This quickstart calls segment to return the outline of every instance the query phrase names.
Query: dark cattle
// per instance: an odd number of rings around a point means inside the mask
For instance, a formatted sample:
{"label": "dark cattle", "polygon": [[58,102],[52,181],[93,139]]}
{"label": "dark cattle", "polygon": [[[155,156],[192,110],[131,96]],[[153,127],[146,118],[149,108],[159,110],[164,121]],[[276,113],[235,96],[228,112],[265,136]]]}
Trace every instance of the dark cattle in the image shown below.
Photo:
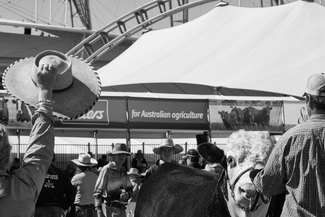
{"label": "dark cattle", "polygon": [[3,124],[7,125],[9,120],[9,114],[7,105],[8,99],[6,99],[2,96],[0,100],[1,100],[0,103],[0,120],[1,124]]}
{"label": "dark cattle", "polygon": [[226,217],[230,216],[227,205],[221,190],[222,180],[219,175],[205,171],[173,163],[165,163],[160,166],[158,170],[143,183],[138,198],[135,211],[135,217],[206,217],[215,216]]}
{"label": "dark cattle", "polygon": [[266,106],[268,107],[265,107],[260,110],[250,106],[243,110],[243,123],[245,123],[251,125],[255,125],[268,126],[270,121],[270,110],[272,110],[272,107]]}
{"label": "dark cattle", "polygon": [[219,111],[218,113],[220,114],[221,118],[226,129],[232,130],[236,129],[239,122],[238,123],[238,118],[236,112],[232,112],[228,113],[227,111]]}
{"label": "dark cattle", "polygon": [[[235,164],[243,160],[242,155],[235,154],[238,146],[232,146],[231,151],[232,155],[227,155],[227,173],[216,174],[172,163],[163,163],[160,167],[152,176],[144,182],[141,188],[136,206],[135,213],[135,217],[183,217],[230,216],[230,209],[234,216],[249,217],[280,217],[283,204],[284,194],[273,197],[270,203],[261,200],[263,197],[256,192],[246,192],[251,185],[247,185],[251,180],[247,178],[250,170],[241,170],[242,166]],[[223,162],[225,158],[224,152],[211,143],[203,143],[198,146],[198,150],[201,156],[210,163],[218,163],[225,165]],[[248,207],[251,210],[241,210]],[[240,200],[241,195],[246,195]],[[232,195],[232,189],[235,190]],[[246,201],[250,202],[245,205]],[[233,187],[229,186],[233,183]]]}
{"label": "dark cattle", "polygon": [[239,108],[235,107],[231,110],[231,114],[232,112],[236,113],[238,121],[238,123],[242,123],[243,121],[243,110]]}

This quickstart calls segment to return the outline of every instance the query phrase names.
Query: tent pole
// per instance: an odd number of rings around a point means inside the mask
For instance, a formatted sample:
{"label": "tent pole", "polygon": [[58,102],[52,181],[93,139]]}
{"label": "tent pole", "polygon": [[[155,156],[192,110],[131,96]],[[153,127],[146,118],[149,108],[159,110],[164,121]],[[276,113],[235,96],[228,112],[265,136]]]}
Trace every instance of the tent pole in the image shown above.
{"label": "tent pole", "polygon": [[98,154],[98,138],[97,137],[98,131],[97,130],[93,132],[93,134],[95,141],[95,159],[99,159]]}
{"label": "tent pole", "polygon": [[20,138],[21,140],[20,135],[20,129],[17,129],[18,144],[17,156],[18,155],[17,157],[20,159],[20,144],[21,146],[20,142]]}
{"label": "tent pole", "polygon": [[[130,140],[131,136],[130,134],[129,119],[129,112],[128,101],[129,97],[126,97],[126,111],[127,125],[126,140],[126,144],[129,152],[131,152],[131,144]],[[128,171],[131,166],[131,159],[132,161],[131,157],[128,157],[127,164],[127,168],[126,168]]]}

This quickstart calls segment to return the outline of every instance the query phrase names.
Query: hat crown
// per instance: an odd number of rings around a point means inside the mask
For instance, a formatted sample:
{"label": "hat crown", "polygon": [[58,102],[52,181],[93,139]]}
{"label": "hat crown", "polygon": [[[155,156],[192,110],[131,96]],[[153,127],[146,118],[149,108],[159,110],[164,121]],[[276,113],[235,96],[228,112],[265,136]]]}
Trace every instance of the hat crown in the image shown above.
{"label": "hat crown", "polygon": [[127,144],[122,143],[119,143],[115,144],[113,148],[113,152],[117,152],[121,151],[128,152],[126,145]]}
{"label": "hat crown", "polygon": [[89,164],[90,164],[91,160],[91,156],[88,154],[82,153],[84,154],[79,154],[78,160],[80,163]]}
{"label": "hat crown", "polygon": [[51,65],[55,71],[57,75],[56,77],[56,81],[53,88],[55,90],[62,90],[67,88],[71,85],[73,81],[73,77],[71,67],[71,63],[72,65],[70,58],[64,54],[56,51],[49,50],[40,53],[36,56],[34,60],[34,64],[32,70],[32,78],[35,84],[36,75],[38,67],[43,64],[46,65]]}
{"label": "hat crown", "polygon": [[321,89],[325,87],[325,74],[323,73],[319,73],[321,74],[316,74],[309,77],[307,81],[306,90],[305,92],[308,94],[316,96],[325,96],[325,92],[320,92]]}
{"label": "hat crown", "polygon": [[193,157],[200,157],[200,156],[197,150],[193,149],[189,149],[187,153],[188,156]]}
{"label": "hat crown", "polygon": [[164,138],[166,139],[162,139],[160,145],[162,147],[173,147],[174,145],[174,144],[173,140],[169,138]]}
{"label": "hat crown", "polygon": [[132,174],[139,175],[138,169],[136,168],[130,168],[129,172],[128,173],[130,176]]}

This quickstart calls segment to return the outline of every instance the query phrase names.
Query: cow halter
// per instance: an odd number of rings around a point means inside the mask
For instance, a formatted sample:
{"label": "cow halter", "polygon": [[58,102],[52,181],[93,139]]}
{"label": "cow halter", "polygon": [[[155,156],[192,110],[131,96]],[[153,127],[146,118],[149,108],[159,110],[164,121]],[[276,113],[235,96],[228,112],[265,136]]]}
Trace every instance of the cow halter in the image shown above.
{"label": "cow halter", "polygon": [[265,196],[258,192],[253,203],[250,203],[249,207],[246,207],[238,203],[235,198],[235,194],[234,192],[235,186],[236,184],[239,180],[245,173],[254,169],[254,167],[252,166],[243,171],[238,175],[232,185],[230,182],[229,177],[227,177],[227,181],[231,190],[231,195],[236,204],[240,207],[243,211],[248,212],[248,211],[253,212],[257,210],[262,204],[263,203],[258,203],[259,197],[261,197],[262,202],[265,204],[269,203],[271,198],[269,197],[263,197]]}

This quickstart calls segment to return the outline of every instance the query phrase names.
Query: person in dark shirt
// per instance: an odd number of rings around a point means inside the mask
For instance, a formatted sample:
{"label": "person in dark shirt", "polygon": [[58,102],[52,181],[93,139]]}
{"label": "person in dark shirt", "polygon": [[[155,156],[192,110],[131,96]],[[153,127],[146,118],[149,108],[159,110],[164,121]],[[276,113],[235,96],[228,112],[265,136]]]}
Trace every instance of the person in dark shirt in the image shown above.
{"label": "person in dark shirt", "polygon": [[71,206],[73,205],[75,198],[75,193],[76,195],[75,189],[71,183],[69,178],[66,172],[54,166],[55,159],[55,155],[53,155],[52,163],[49,168],[44,182],[43,187],[36,203],[36,208],[34,217],[49,217],[47,216],[55,217],[59,217],[64,216],[65,211]]}
{"label": "person in dark shirt", "polygon": [[201,169],[203,169],[202,165],[199,163],[200,157],[200,156],[197,150],[193,149],[189,149],[187,152],[186,157],[186,162],[187,166],[196,168]]}
{"label": "person in dark shirt", "polygon": [[137,168],[140,174],[146,171],[147,167],[148,169],[148,164],[141,150],[138,150],[136,154],[135,153],[135,157],[132,160],[132,168]]}
{"label": "person in dark shirt", "polygon": [[98,169],[103,167],[108,164],[107,155],[103,154],[99,160],[98,158],[98,162],[97,167]]}
{"label": "person in dark shirt", "polygon": [[20,162],[19,158],[14,158],[14,160],[12,166],[10,168],[10,172],[11,172],[19,168],[20,168]]}

